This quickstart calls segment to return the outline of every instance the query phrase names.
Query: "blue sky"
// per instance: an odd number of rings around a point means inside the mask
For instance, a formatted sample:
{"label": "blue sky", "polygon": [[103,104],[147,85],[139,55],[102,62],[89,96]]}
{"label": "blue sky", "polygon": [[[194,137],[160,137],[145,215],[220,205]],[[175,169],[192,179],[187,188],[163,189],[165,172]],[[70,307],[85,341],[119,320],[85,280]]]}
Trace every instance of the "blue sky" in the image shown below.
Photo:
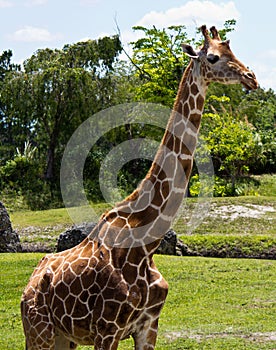
{"label": "blue sky", "polygon": [[272,87],[276,92],[276,44],[274,29],[276,6],[276,0],[253,1],[249,0],[186,0],[141,0],[135,1],[113,0],[0,0],[0,51],[12,49],[15,61],[20,63],[25,59],[29,57],[39,48],[62,48],[64,44],[72,43],[89,38],[94,39],[100,36],[116,34],[115,17],[120,28],[124,44],[137,38],[131,29],[135,25],[166,27],[170,25],[182,24],[186,25],[189,33],[195,33],[195,27],[202,24],[222,26],[225,20],[235,18],[237,22],[236,31],[230,35],[232,49],[238,58],[255,72],[261,86],[267,89]]}

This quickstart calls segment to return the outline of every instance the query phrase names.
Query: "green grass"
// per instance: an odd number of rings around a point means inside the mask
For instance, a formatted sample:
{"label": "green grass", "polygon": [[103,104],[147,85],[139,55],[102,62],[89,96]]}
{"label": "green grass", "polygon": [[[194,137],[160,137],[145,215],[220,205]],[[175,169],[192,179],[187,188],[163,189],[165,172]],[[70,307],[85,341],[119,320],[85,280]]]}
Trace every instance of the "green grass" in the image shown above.
{"label": "green grass", "polygon": [[254,178],[260,182],[259,189],[258,187],[258,192],[263,196],[272,196],[276,197],[276,174],[270,174],[272,175],[266,174],[264,175],[254,176]]}
{"label": "green grass", "polygon": [[188,255],[211,257],[218,257],[223,258],[227,257],[236,258],[254,258],[275,259],[276,255],[276,237],[273,237],[265,235],[255,235],[225,236],[208,234],[210,235],[201,235],[185,235],[181,236],[182,241],[187,245],[190,251]]}
{"label": "green grass", "polygon": [[[276,317],[276,261],[239,259],[218,259],[156,256],[155,260],[160,270],[169,283],[170,288],[168,297],[161,315],[158,340],[156,350],[184,349],[237,350],[276,350]],[[0,254],[0,349],[24,350],[24,339],[21,325],[19,304],[21,294],[32,271],[43,254]],[[133,348],[132,341],[128,340],[121,342],[119,349],[124,350]],[[89,349],[89,347],[80,347],[79,349]]]}
{"label": "green grass", "polygon": [[39,211],[28,211],[30,210],[25,211],[11,212],[10,216],[12,222],[15,227],[25,227],[29,226],[44,227],[55,224],[55,225],[62,224],[68,224],[72,223],[72,222],[65,208],[61,208],[59,209],[55,209]]}
{"label": "green grass", "polygon": [[0,254],[0,318],[0,349],[7,350],[5,349],[24,350],[24,340],[22,334],[20,311],[20,300],[23,289],[27,282],[34,267],[36,266],[39,259],[42,255],[32,254]]}
{"label": "green grass", "polygon": [[[26,249],[26,246],[40,247],[41,251],[55,251],[57,240],[61,232],[62,232],[69,228],[74,224],[66,208],[61,208],[59,209],[54,209],[39,211],[22,210],[18,211],[11,211],[10,216],[13,228],[19,233],[21,244],[22,242]],[[104,203],[93,205],[94,212],[99,215],[107,209],[107,204]],[[90,208],[83,207],[81,208],[69,209],[77,212],[81,210],[82,214],[85,212],[87,217],[92,212]]]}
{"label": "green grass", "polygon": [[[28,210],[22,211],[10,211],[10,217],[14,227],[22,228],[32,226],[43,228],[50,226],[57,225],[72,225],[73,223],[68,212],[66,208],[61,208],[57,209],[53,209],[38,211],[32,211]],[[94,204],[93,207],[94,211],[99,215],[107,209],[108,205],[105,203],[98,204]],[[84,208],[77,208],[77,210],[85,211],[87,208],[83,207]],[[89,207],[87,211],[89,215],[90,209],[89,211]],[[71,211],[75,209],[70,208]]]}
{"label": "green grass", "polygon": [[[188,258],[156,256],[155,260],[170,286],[169,294],[160,319],[160,328],[156,350],[186,349],[197,350],[276,350],[276,260]],[[189,227],[189,220],[197,203],[196,199],[188,199],[184,213],[174,226],[183,241],[199,253],[203,250],[220,251],[222,255],[227,251],[233,254],[238,249],[254,256],[253,253],[276,248],[276,231],[275,226],[276,212],[267,213],[257,218],[238,217],[234,220],[217,216],[204,218],[200,226]],[[24,342],[19,307],[21,294],[36,264],[43,254],[0,254],[0,350],[24,350]],[[13,227],[19,231],[23,243],[42,243],[52,249],[61,231],[73,224],[65,208],[45,211],[10,211]],[[276,180],[275,176],[262,176],[260,191],[265,196],[224,198],[215,198],[211,200],[212,210],[226,206],[270,206],[276,210]],[[134,348],[130,339],[121,343],[119,349],[124,350]],[[106,208],[106,204],[100,204],[93,207],[99,216]],[[79,347],[84,350],[90,347]]]}

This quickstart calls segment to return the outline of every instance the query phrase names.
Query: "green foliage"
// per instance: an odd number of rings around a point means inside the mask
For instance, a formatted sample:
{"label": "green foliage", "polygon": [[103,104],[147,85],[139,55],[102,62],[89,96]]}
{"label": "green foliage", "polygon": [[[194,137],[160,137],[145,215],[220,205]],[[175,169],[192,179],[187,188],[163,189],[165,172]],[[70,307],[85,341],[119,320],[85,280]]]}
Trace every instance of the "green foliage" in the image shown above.
{"label": "green foliage", "polygon": [[[265,156],[259,141],[259,135],[253,125],[249,123],[247,119],[242,120],[228,111],[230,103],[230,99],[224,96],[220,97],[211,95],[208,100],[208,105],[212,107],[213,112],[205,113],[203,115],[202,121],[201,136],[205,144],[211,155],[213,161],[215,172],[218,175],[215,179],[215,195],[220,195],[222,196],[248,194],[242,183],[238,184],[236,180],[248,174],[253,165],[257,161],[261,162]],[[230,185],[224,181],[230,178]]]}
{"label": "green foliage", "polygon": [[49,208],[49,206],[55,206],[52,193],[48,184],[44,182],[42,178],[39,176],[39,170],[40,166],[35,156],[36,151],[36,147],[32,147],[30,143],[26,141],[24,150],[22,153],[17,148],[17,153],[14,158],[6,162],[6,164],[0,168],[0,188],[2,191],[6,190],[6,196],[11,196],[22,197],[24,203],[32,210],[41,210]]}
{"label": "green foliage", "polygon": [[57,175],[58,166],[57,161],[71,134],[80,123],[92,114],[108,106],[112,95],[109,73],[115,60],[121,50],[121,46],[118,36],[101,38],[97,41],[88,41],[66,46],[61,50],[55,50],[47,49],[39,50],[29,59],[24,62],[24,72],[13,72],[6,78],[1,97],[6,109],[8,117],[13,119],[15,124],[24,125],[31,134],[29,138],[35,139],[41,157],[47,160],[43,176],[47,179],[54,180]]}
{"label": "green foliage", "polygon": [[20,66],[11,62],[12,56],[13,55],[11,50],[7,50],[9,51],[3,51],[3,52],[0,57],[0,82],[1,84],[4,80],[7,73],[11,71],[18,71],[20,70]]}
{"label": "green foliage", "polygon": [[262,159],[256,159],[256,161],[251,168],[255,173],[270,172],[276,172],[276,106],[276,93],[271,89],[267,91],[259,89],[247,95],[246,97],[241,103],[239,107],[240,113],[246,116],[249,122],[254,125],[256,132],[256,137],[263,155]]}
{"label": "green foliage", "polygon": [[181,43],[186,42],[192,42],[187,37],[186,26],[172,26],[161,30],[154,27],[149,29],[141,26],[137,26],[132,29],[143,33],[143,37],[135,42],[131,43],[133,48],[133,55],[132,59],[137,69],[136,74],[141,78],[141,82],[136,90],[136,99],[149,102],[161,103],[166,106],[172,106],[181,77],[183,72],[183,68],[188,64],[188,58],[183,55]]}
{"label": "green foliage", "polygon": [[[8,50],[3,52],[0,56],[0,165],[4,164],[6,160],[8,160],[13,152],[12,145],[16,136],[13,132],[13,121],[7,116],[6,111],[6,107],[2,100],[1,92],[6,76],[10,74],[10,72],[15,72],[20,71],[20,66],[12,63],[12,51]],[[16,128],[16,134],[20,133],[19,128]]]}
{"label": "green foliage", "polygon": [[[231,115],[228,114],[220,115],[212,113],[208,113],[203,116],[202,130],[203,138],[207,144],[208,147],[218,168],[218,172],[223,172],[232,177],[240,176],[248,173],[249,169],[248,164],[254,159],[255,161],[257,155],[261,156],[261,150],[258,146],[254,133],[252,131],[252,127],[245,121],[238,120]],[[208,122],[205,121],[208,117]]]}
{"label": "green foliage", "polygon": [[[12,51],[4,51],[0,58],[0,188],[10,199],[16,192],[19,204],[24,199],[24,207],[28,203],[31,208],[45,208],[60,205],[59,180],[59,168],[64,148],[73,132],[82,122],[93,114],[110,106],[135,100],[147,101],[172,106],[176,95],[179,82],[189,59],[183,54],[181,44],[185,42],[197,46],[201,44],[201,38],[189,39],[185,26],[172,26],[166,29],[148,28],[138,26],[133,29],[142,37],[132,44],[133,54],[131,63],[119,60],[118,56],[122,49],[118,36],[108,37],[67,45],[60,49],[43,49],[37,51],[23,63],[24,69],[12,62]],[[256,194],[254,186],[241,179],[244,175],[276,172],[276,147],[275,138],[276,94],[271,90],[266,91],[262,89],[248,93],[240,85],[230,86],[211,84],[208,91],[201,131],[211,153],[215,168],[215,195],[221,196],[247,194]],[[84,171],[84,182],[88,198],[94,201],[102,200],[98,177],[101,163],[112,147],[134,137],[152,137],[159,140],[163,131],[150,129],[147,125],[143,127],[126,125],[115,129],[102,137],[89,154]],[[130,192],[147,172],[149,164],[146,160],[135,160],[123,167],[118,176],[118,183],[125,193]],[[219,32],[224,41],[235,25],[235,20],[228,20]],[[36,151],[32,160],[27,160],[24,156],[24,144],[27,139]],[[194,196],[200,190],[196,177],[192,179],[191,192]]]}
{"label": "green foliage", "polygon": [[[159,29],[153,25],[152,29],[141,26],[137,26],[133,28],[136,31],[142,32],[142,37],[135,42],[131,43],[133,50],[132,62],[136,69],[136,74],[140,77],[141,82],[136,89],[136,99],[139,100],[158,103],[172,107],[176,94],[184,69],[188,65],[189,59],[186,55],[183,55],[182,46],[183,43],[191,44],[198,47],[201,43],[194,38],[189,39],[184,25],[175,26],[171,26],[167,28]],[[219,33],[224,41],[228,33],[234,30],[236,20],[229,20],[225,22],[224,27]]]}
{"label": "green foliage", "polygon": [[[226,197],[236,195],[257,195],[257,192],[255,191],[244,188],[240,185],[240,178],[237,182],[236,180],[235,183],[234,190],[232,184],[225,178],[224,178],[216,176],[214,178],[214,186],[212,190],[214,198],[215,197]],[[198,174],[194,174],[191,178],[189,182],[189,192],[192,198],[193,197],[198,197],[200,194],[202,190],[202,183],[200,178]],[[212,189],[208,189],[209,192]],[[207,191],[207,189],[204,190]]]}
{"label": "green foliage", "polygon": [[265,175],[258,176],[254,176],[255,180],[259,182],[259,186],[258,191],[262,196],[275,196],[276,198],[276,174],[272,175],[264,174]]}
{"label": "green foliage", "polygon": [[[241,85],[230,86],[219,84],[211,84],[208,91],[201,131],[203,139],[212,157],[216,173],[214,194],[217,196],[242,195],[247,194],[253,195],[257,194],[254,183],[249,185],[243,176],[253,173],[258,173],[258,171],[267,171],[274,172],[276,155],[275,148],[275,108],[276,104],[275,95],[272,91],[266,92],[261,89],[251,93],[246,92]],[[178,26],[165,29],[158,29],[154,26],[150,29],[140,26],[133,29],[143,33],[143,37],[132,44],[134,53],[133,60],[136,67],[136,74],[141,78],[141,83],[136,89],[136,99],[145,101],[156,102],[172,106],[182,73],[188,63],[187,57],[182,53],[181,44],[184,42],[196,44],[195,40],[189,40],[185,31],[185,26]],[[228,33],[234,30],[235,20],[225,21],[224,27],[220,32],[222,40],[226,39]],[[192,179],[191,194],[196,195],[201,185]]]}
{"label": "green foliage", "polygon": [[[5,147],[13,150],[13,154],[4,166],[3,172],[8,176],[2,178],[2,183],[8,181],[12,187],[12,182],[16,182],[21,191],[28,197],[28,202],[31,208],[47,208],[60,200],[59,189],[59,172],[60,162],[64,148],[74,130],[86,119],[96,112],[110,106],[116,90],[111,82],[113,65],[122,49],[118,35],[64,46],[62,50],[56,50],[47,49],[39,50],[30,58],[24,62],[24,71],[10,70],[6,73],[1,89],[1,102],[5,107],[5,126],[12,138],[4,140]],[[28,138],[37,148],[34,164],[26,164],[26,159],[16,155],[16,148],[22,153],[23,143]],[[18,181],[13,177],[21,176]],[[28,184],[33,184],[32,189]],[[20,175],[24,171],[24,177]],[[28,177],[28,183],[24,180]]]}
{"label": "green foliage", "polygon": [[222,116],[227,113],[233,116],[235,120],[245,122],[251,128],[254,139],[258,149],[257,156],[252,163],[248,158],[248,167],[250,172],[255,174],[262,173],[274,173],[276,170],[275,162],[276,156],[276,130],[275,126],[276,116],[276,95],[271,89],[266,91],[260,88],[255,91],[248,93],[240,85],[228,86],[226,85],[212,84],[208,91],[208,96],[205,107],[205,113],[218,114]]}
{"label": "green foliage", "polygon": [[[214,179],[213,196],[216,197],[240,196],[257,196],[262,194],[261,189],[259,189],[260,184],[257,180],[252,177],[241,177],[235,180],[234,189],[232,183],[228,179],[223,177],[215,176]],[[202,192],[202,182],[197,173],[191,177],[189,184],[189,190],[191,197],[198,197]],[[208,191],[212,191],[209,187]]]}
{"label": "green foliage", "polygon": [[[100,138],[90,151],[86,160],[84,171],[84,185],[88,199],[98,202],[102,201],[103,199],[99,183],[99,174],[102,163],[112,149],[118,146],[122,143],[130,140],[147,138],[157,141],[161,140],[164,130],[158,127],[150,125],[138,123],[134,123],[128,124],[126,123],[107,132],[104,136]],[[126,195],[130,194],[137,186],[140,181],[144,178],[151,164],[147,159],[141,159],[133,159],[129,162],[127,159],[126,164],[122,163],[122,169],[118,169],[117,180],[118,187],[120,194],[120,199]],[[138,143],[134,144],[128,143],[129,149],[124,148],[121,154],[121,160],[122,162],[126,154],[141,154],[141,150],[140,147],[144,147],[142,143]],[[114,166],[111,170],[111,175],[107,174],[105,178],[105,186],[108,186],[108,178],[113,177]]]}
{"label": "green foliage", "polygon": [[1,167],[0,171],[2,183],[2,187],[7,186],[12,188],[16,190],[27,190],[31,188],[36,180],[37,174],[37,163],[34,158],[36,150],[36,148],[31,146],[30,142],[26,142],[24,150],[22,154],[17,147],[17,153],[14,158],[14,159],[7,161],[5,165]]}
{"label": "green foliage", "polygon": [[96,73],[96,71],[105,72],[106,69],[111,70],[113,69],[114,60],[121,51],[122,49],[121,43],[119,37],[117,36],[99,38],[98,40],[89,40],[80,42],[73,44],[68,44],[64,46],[62,50],[54,49],[40,49],[29,59],[24,62],[24,70],[28,73],[34,72],[40,70],[46,70],[51,67],[76,68],[83,68]]}
{"label": "green foliage", "polygon": [[227,34],[235,30],[236,20],[234,19],[229,19],[231,20],[226,20],[224,24],[224,28],[219,30],[219,33],[222,40],[227,40]]}

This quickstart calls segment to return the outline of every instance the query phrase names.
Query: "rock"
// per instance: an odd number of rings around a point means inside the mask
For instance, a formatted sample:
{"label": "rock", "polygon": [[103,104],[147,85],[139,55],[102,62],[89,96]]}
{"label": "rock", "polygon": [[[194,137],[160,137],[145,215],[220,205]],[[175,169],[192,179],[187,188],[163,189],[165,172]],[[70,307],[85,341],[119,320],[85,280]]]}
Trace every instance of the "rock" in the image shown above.
{"label": "rock", "polygon": [[11,252],[21,252],[21,247],[20,240],[18,235],[12,228],[12,227],[9,215],[5,207],[1,201],[0,203],[0,253]]}
{"label": "rock", "polygon": [[181,256],[196,256],[198,255],[194,252],[185,244],[179,239],[177,240],[176,249],[176,255]]}
{"label": "rock", "polygon": [[161,242],[156,252],[157,254],[172,255],[176,255],[177,236],[175,232],[173,230],[169,230],[164,237]]}
{"label": "rock", "polygon": [[92,230],[96,225],[95,223],[84,223],[80,225],[75,225],[71,228],[60,234],[57,245],[57,251],[60,252],[73,247],[77,245],[87,237]]}
{"label": "rock", "polygon": [[184,244],[181,240],[177,238],[177,234],[173,230],[169,230],[164,237],[159,246],[156,252],[158,254],[171,255],[184,256],[191,255],[191,251],[189,250],[188,246]]}
{"label": "rock", "polygon": [[[71,228],[60,234],[57,245],[57,251],[59,252],[64,250],[69,249],[77,245],[89,235],[89,234],[96,225],[95,223],[86,223],[79,225],[75,225]],[[190,255],[189,249],[182,241],[177,238],[177,234],[172,230],[169,230],[161,242],[156,252],[157,254],[172,255]]]}

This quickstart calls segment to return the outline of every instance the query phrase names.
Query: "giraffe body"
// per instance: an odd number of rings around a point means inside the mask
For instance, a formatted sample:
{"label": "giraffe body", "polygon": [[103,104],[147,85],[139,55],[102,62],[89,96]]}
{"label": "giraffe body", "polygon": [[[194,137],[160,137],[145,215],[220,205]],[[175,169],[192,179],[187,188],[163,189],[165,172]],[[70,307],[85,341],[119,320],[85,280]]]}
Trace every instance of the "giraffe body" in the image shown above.
{"label": "giraffe body", "polygon": [[26,340],[26,350],[64,350],[75,349],[77,344],[94,345],[95,350],[117,350],[119,341],[130,336],[134,338],[135,350],[153,350],[156,341],[159,316],[167,295],[168,285],[156,268],[152,258],[162,238],[169,228],[182,202],[191,171],[205,97],[208,84],[213,81],[224,83],[242,83],[247,89],[256,89],[258,84],[254,75],[233,55],[228,42],[222,42],[216,29],[211,27],[211,36],[203,25],[204,44],[200,51],[196,52],[188,45],[183,45],[183,49],[192,59],[182,77],[173,110],[162,141],[149,172],[138,188],[128,197],[102,216],[98,224],[87,238],[76,247],[60,253],[48,255],[42,259],[32,276],[23,294],[21,304],[22,318]]}
{"label": "giraffe body", "polygon": [[[25,297],[30,302],[21,304],[29,318],[23,319],[26,336],[36,340],[28,345],[28,350],[36,349],[67,349],[74,348],[72,344],[95,345],[95,349],[116,349],[120,340],[133,336],[138,349],[149,349],[153,338],[156,338],[156,325],[159,315],[167,294],[168,287],[166,282],[156,268],[152,259],[129,249],[122,248],[107,249],[104,245],[86,238],[80,245],[62,253],[50,254],[43,258],[32,276],[32,283],[25,289]],[[55,347],[56,342],[62,337],[61,347]],[[37,322],[40,326],[34,329],[31,322]],[[67,338],[68,348],[63,347]]]}

